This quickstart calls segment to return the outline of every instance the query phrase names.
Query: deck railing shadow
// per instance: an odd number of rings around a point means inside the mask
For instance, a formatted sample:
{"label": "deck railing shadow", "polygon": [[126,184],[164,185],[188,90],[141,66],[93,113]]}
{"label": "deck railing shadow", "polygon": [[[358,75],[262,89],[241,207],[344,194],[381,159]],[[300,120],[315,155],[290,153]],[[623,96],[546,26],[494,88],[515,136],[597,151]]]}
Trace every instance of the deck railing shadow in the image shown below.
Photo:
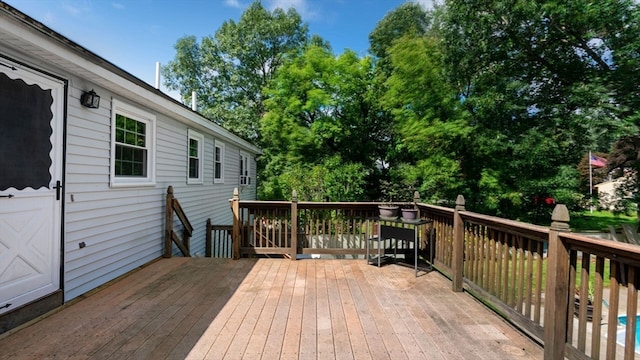
{"label": "deck railing shadow", "polygon": [[[635,357],[638,271],[640,267],[640,246],[590,238],[569,232],[569,215],[565,205],[557,205],[552,216],[550,228],[466,211],[464,197],[458,196],[455,209],[421,203],[418,196],[413,203],[403,203],[419,208],[421,218],[432,220],[420,235],[421,248],[428,241],[433,241],[433,254],[429,256],[437,270],[452,280],[452,291],[468,291],[533,339],[543,344],[546,359],[615,358],[616,353],[629,360]],[[236,193],[230,201],[234,216],[234,258],[256,254],[286,255],[295,260],[299,254],[331,254],[338,257],[364,255],[367,240],[376,235],[370,219],[376,215],[378,203],[298,202],[294,192],[292,201],[241,201]],[[619,314],[627,314],[626,325],[619,325]],[[589,302],[590,306],[577,306]]]}

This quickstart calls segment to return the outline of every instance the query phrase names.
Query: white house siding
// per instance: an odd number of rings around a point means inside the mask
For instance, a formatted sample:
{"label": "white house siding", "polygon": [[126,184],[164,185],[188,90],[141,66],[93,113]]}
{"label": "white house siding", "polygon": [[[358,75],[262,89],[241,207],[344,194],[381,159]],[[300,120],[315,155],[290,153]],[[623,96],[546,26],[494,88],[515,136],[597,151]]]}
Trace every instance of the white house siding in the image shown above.
{"label": "white house siding", "polygon": [[[191,255],[204,256],[206,220],[211,217],[213,224],[231,224],[231,213],[228,200],[232,197],[233,189],[239,186],[239,161],[240,147],[232,141],[195,123],[191,126],[171,118],[153,109],[137,104],[135,99],[125,97],[77,77],[49,63],[30,58],[0,46],[1,53],[68,80],[66,140],[65,199],[63,244],[64,248],[63,283],[65,302],[72,299],[161,256],[164,238],[164,209],[167,186],[171,185],[194,228],[191,246]],[[156,184],[152,186],[110,187],[111,98],[130,104],[156,116]],[[204,135],[203,184],[187,184],[187,129],[192,129]],[[225,143],[224,164],[224,183],[213,183],[213,153],[215,140]],[[88,109],[80,106],[79,99],[84,89],[93,89],[101,96],[100,109]],[[243,198],[255,198],[255,164],[250,164],[252,183],[241,191]],[[251,160],[256,155],[245,149]]]}
{"label": "white house siding", "polygon": [[[221,137],[216,137],[202,129],[173,120],[160,113],[137,105],[129,99],[124,99],[103,89],[95,88],[101,96],[101,109],[86,109],[79,106],[80,89],[70,88],[68,114],[66,201],[65,260],[64,275],[65,299],[69,300],[160,256],[163,248],[165,195],[168,186],[173,186],[175,196],[180,202],[194,228],[194,232],[190,243],[192,256],[205,256],[206,219],[211,218],[214,224],[231,224],[231,213],[228,201],[232,196],[233,189],[238,186],[240,148]],[[135,106],[156,116],[156,185],[110,188],[109,183],[111,97]],[[203,184],[187,184],[187,160],[188,128],[204,134]],[[224,174],[225,183],[213,184],[213,152],[215,139],[225,143]],[[252,184],[243,190],[244,196],[255,199],[255,182],[252,178]],[[252,177],[255,173],[255,164],[250,164]],[[174,254],[180,254],[174,244]],[[81,242],[85,244],[84,248],[78,247]],[[255,159],[254,154],[250,154],[250,159]]]}
{"label": "white house siding", "polygon": [[[157,186],[111,188],[109,184],[110,152],[111,94],[104,89],[96,88],[101,96],[100,109],[87,109],[80,106],[79,99],[82,91],[72,86],[77,82],[71,81],[69,89],[67,124],[66,183],[65,205],[64,278],[65,300],[71,299],[160,256],[162,251],[163,217],[163,190]],[[80,249],[81,242],[86,246]]]}
{"label": "white house siding", "polygon": [[[196,256],[204,256],[205,251],[206,221],[210,218],[213,224],[224,225],[230,225],[232,221],[229,200],[232,196],[234,187],[238,187],[239,171],[239,158],[240,148],[221,138],[205,133],[196,128],[190,128],[204,135],[204,175],[203,184],[187,184],[187,130],[191,127],[177,122],[159,121],[157,131],[159,144],[167,143],[167,147],[158,145],[157,160],[157,171],[158,183],[165,191],[170,184],[174,189],[174,196],[178,199],[191,223],[194,228],[194,232],[191,241],[191,253]],[[224,172],[224,183],[215,183],[213,178],[214,144],[216,140],[225,143]],[[179,250],[174,246],[174,254],[180,254]],[[175,225],[177,229],[181,229],[176,218]],[[255,196],[255,185],[251,185],[254,187],[253,193]],[[181,231],[175,231],[181,236]]]}

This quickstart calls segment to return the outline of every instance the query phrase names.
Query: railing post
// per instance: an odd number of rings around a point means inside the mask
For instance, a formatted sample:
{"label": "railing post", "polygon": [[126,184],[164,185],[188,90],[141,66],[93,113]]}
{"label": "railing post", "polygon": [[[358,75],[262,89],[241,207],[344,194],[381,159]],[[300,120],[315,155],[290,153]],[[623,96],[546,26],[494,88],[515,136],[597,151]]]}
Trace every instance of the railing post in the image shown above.
{"label": "railing post", "polygon": [[166,197],[165,218],[165,232],[164,245],[163,258],[172,258],[172,244],[173,222],[173,186],[168,186]]}
{"label": "railing post", "polygon": [[233,222],[233,231],[232,235],[233,249],[233,259],[235,260],[240,259],[240,238],[241,240],[240,231],[240,225],[241,227],[240,218],[239,195],[239,189],[234,187],[233,196],[231,203]]}
{"label": "railing post", "polygon": [[211,220],[212,219],[208,218],[206,224],[206,236],[205,253],[205,257],[212,257],[212,225]]}
{"label": "railing post", "polygon": [[567,337],[567,321],[569,301],[569,250],[559,237],[560,233],[569,231],[569,213],[566,206],[558,203],[554,209],[552,215],[552,220],[549,233],[549,242],[547,256],[547,270],[545,296],[544,331],[544,359],[564,359],[564,350]]}
{"label": "railing post", "polygon": [[463,277],[464,255],[464,222],[459,212],[465,210],[465,200],[462,195],[458,195],[454,211],[453,232],[452,266],[452,290],[455,292],[463,292]]}
{"label": "railing post", "polygon": [[291,213],[291,250],[290,252],[291,260],[297,260],[297,249],[298,243],[297,245],[298,235],[298,218],[297,207],[298,199],[296,190],[292,190]]}

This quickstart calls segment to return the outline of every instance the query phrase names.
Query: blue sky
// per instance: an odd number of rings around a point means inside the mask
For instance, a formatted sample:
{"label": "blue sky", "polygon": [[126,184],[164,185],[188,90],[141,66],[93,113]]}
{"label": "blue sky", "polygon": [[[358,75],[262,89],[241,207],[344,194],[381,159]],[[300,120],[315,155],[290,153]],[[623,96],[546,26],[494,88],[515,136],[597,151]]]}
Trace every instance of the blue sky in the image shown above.
{"label": "blue sky", "polygon": [[[7,3],[148,83],[153,85],[155,81],[155,62],[160,61],[163,65],[172,60],[175,54],[174,45],[179,38],[189,34],[199,37],[213,35],[223,22],[230,19],[237,20],[253,0],[6,0]],[[262,0],[262,4],[269,9],[294,7],[309,25],[310,33],[319,35],[330,42],[336,54],[342,53],[346,47],[361,55],[367,55],[368,35],[387,12],[408,1],[418,2],[428,7],[432,5],[433,0]],[[169,92],[162,86],[162,91]]]}

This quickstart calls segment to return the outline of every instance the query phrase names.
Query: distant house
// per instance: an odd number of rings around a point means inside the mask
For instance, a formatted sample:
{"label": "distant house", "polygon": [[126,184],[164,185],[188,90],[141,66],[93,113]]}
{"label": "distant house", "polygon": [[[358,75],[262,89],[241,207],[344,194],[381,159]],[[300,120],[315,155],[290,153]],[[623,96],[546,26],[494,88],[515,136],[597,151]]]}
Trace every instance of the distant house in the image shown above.
{"label": "distant house", "polygon": [[[629,180],[628,176],[623,176],[618,178],[605,181],[601,183],[593,186],[597,191],[598,201],[598,205],[600,209],[614,210],[616,204],[621,200],[619,195],[617,191],[625,182]],[[631,196],[631,194],[627,194],[627,198]]]}
{"label": "distant house", "polygon": [[[242,199],[256,199],[256,156],[260,154],[260,149],[209,121],[199,114],[102,58],[1,1],[0,4],[0,333],[39,315],[161,256],[163,247],[164,206],[166,189],[170,184],[195,228],[191,243],[191,254],[204,254],[205,224],[207,217],[219,224],[231,224],[231,216],[228,201],[235,187],[240,188]],[[82,105],[81,99],[89,101],[92,89],[100,98],[98,107]]]}

